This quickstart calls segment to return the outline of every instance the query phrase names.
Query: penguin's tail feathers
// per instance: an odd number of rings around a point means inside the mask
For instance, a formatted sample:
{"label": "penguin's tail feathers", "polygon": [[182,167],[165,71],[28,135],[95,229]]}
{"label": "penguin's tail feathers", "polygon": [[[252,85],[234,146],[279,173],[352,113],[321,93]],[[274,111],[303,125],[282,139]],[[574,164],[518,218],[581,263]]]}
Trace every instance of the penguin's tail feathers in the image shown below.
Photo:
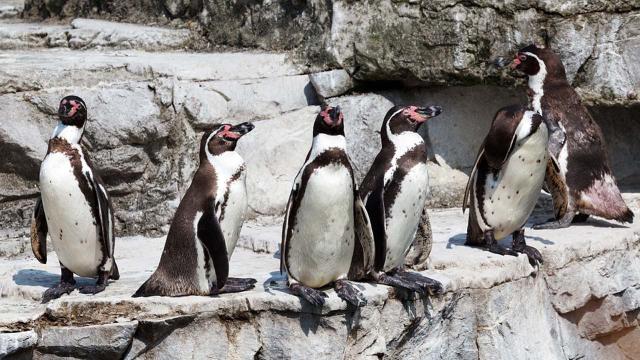
{"label": "penguin's tail feathers", "polygon": [[584,213],[618,221],[624,223],[629,223],[633,222],[634,214],[629,208],[622,197],[620,191],[617,186],[615,181],[611,175],[606,174],[603,178],[597,180],[588,188],[580,193],[577,202],[578,211]]}
{"label": "penguin's tail feathers", "polygon": [[118,280],[120,277],[119,271],[116,263],[114,259],[113,263],[110,276],[109,278],[113,280]]}
{"label": "penguin's tail feathers", "polygon": [[132,296],[133,297],[143,297],[156,296],[160,296],[164,295],[160,290],[158,286],[155,286],[155,282],[153,280],[153,275],[152,277],[146,280],[140,287]]}

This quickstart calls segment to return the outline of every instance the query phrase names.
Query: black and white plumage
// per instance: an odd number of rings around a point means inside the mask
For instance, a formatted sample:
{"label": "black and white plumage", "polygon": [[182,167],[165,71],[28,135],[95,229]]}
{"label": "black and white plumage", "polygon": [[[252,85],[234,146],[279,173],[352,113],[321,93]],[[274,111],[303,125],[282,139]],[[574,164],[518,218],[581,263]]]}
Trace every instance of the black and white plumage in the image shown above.
{"label": "black and white plumage", "polygon": [[[555,159],[548,156],[548,147],[549,133],[544,118],[535,112],[526,110],[520,106],[512,106],[499,109],[492,122],[491,127],[480,149],[466,188],[463,209],[470,208],[466,244],[474,246],[482,246],[494,253],[517,256],[518,252],[527,254],[532,265],[543,261],[540,253],[535,249],[525,244],[523,227],[534,208],[542,186],[549,160],[555,165]],[[513,245],[511,250],[502,247],[495,241],[506,237],[513,234]]]}
{"label": "black and white plumage", "polygon": [[32,222],[31,241],[34,254],[40,262],[46,263],[47,259],[46,238],[48,233],[61,265],[61,283],[43,293],[43,303],[75,290],[74,275],[98,278],[96,285],[80,287],[80,292],[94,294],[104,290],[109,279],[119,279],[119,273],[113,256],[115,239],[113,231],[113,212],[109,196],[100,177],[97,173],[80,145],[87,117],[87,110],[84,101],[76,96],[67,96],[61,100],[58,112],[60,120],[49,141],[48,151],[41,165],[39,179],[41,193],[36,205]]}
{"label": "black and white plumage", "polygon": [[558,159],[558,172],[553,171],[555,167],[550,165],[544,185],[552,195],[555,213],[555,219],[547,223],[535,225],[534,228],[556,228],[567,227],[573,222],[585,221],[590,215],[598,216],[623,222],[632,222],[634,215],[623,200],[612,172],[602,131],[567,80],[564,67],[559,56],[549,49],[531,45],[519,50],[510,67],[528,76],[528,92],[531,109],[547,118],[551,135],[549,147],[551,154]]}
{"label": "black and white plumage", "polygon": [[421,124],[441,113],[441,108],[436,106],[424,107],[409,106],[405,107],[396,106],[388,111],[382,124],[381,135],[382,147],[361,185],[360,192],[370,218],[375,241],[375,260],[372,275],[374,279],[381,283],[424,293],[436,293],[442,290],[441,283],[415,273],[408,273],[403,270],[405,257],[415,239],[419,229],[423,229],[421,222],[428,221],[425,208],[428,192],[427,152],[423,138],[416,132]]}
{"label": "black and white plumage", "polygon": [[373,241],[370,226],[366,212],[358,194],[350,161],[346,153],[346,143],[344,132],[343,115],[338,108],[324,107],[316,118],[313,131],[313,144],[302,167],[295,179],[288,203],[283,227],[281,251],[281,271],[287,271],[290,290],[294,293],[301,296],[317,307],[324,303],[324,293],[315,289],[333,284],[338,295],[346,301],[357,306],[366,303],[360,294],[346,279],[351,278],[358,278],[369,272],[372,263]]}
{"label": "black and white plumage", "polygon": [[238,292],[253,288],[256,280],[248,279],[229,278],[229,260],[236,244],[247,211],[247,198],[245,181],[246,173],[245,162],[235,150],[236,144],[239,139],[255,127],[250,122],[233,126],[229,124],[216,125],[202,136],[199,155],[200,164],[187,191],[175,213],[158,267],[148,280],[138,289],[134,296],[165,296],[210,295],[225,292]]}

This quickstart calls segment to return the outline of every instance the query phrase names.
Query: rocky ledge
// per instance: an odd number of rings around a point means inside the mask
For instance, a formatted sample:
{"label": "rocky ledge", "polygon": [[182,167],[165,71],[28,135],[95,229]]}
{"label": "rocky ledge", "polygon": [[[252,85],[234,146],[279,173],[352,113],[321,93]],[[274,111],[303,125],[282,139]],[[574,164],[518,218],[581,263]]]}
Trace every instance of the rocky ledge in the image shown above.
{"label": "rocky ledge", "polygon": [[[466,219],[458,209],[431,211],[434,241],[429,267],[424,273],[443,282],[446,291],[443,295],[425,298],[413,297],[385,286],[360,284],[369,304],[359,310],[349,307],[330,290],[328,300],[323,308],[314,308],[288,292],[278,271],[277,246],[279,224],[247,224],[231,266],[232,276],[257,278],[258,286],[253,291],[216,297],[150,298],[134,299],[130,296],[155,268],[162,250],[163,240],[141,237],[119,238],[115,247],[122,277],[100,294],[91,297],[75,293],[44,305],[38,303],[42,291],[58,282],[59,274],[54,255],[46,266],[29,257],[2,262],[0,270],[0,357],[17,358],[178,358],[187,353],[194,358],[264,359],[287,358],[329,359],[394,358],[487,359],[638,359],[640,339],[640,220],[626,227],[592,219],[587,223],[556,231],[527,231],[527,242],[541,250],[546,263],[538,269],[531,267],[525,257],[503,257],[463,245]],[[637,212],[638,204],[636,196],[626,196]],[[91,279],[80,279],[79,284],[90,283]]]}

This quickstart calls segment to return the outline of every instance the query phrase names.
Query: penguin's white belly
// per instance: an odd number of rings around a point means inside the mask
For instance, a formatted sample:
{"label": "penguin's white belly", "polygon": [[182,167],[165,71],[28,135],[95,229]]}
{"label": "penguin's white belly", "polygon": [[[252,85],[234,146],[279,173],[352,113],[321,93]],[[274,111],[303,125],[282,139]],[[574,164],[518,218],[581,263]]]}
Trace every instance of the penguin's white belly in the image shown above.
{"label": "penguin's white belly", "polygon": [[403,179],[398,193],[389,212],[389,217],[385,218],[386,248],[386,254],[384,266],[384,272],[389,271],[403,264],[406,253],[409,249],[415,237],[428,192],[428,176],[426,164],[421,163],[414,166],[406,175]]}
{"label": "penguin's white belly", "polygon": [[225,240],[227,248],[227,252],[229,259],[230,259],[236,245],[246,215],[247,205],[248,207],[244,173],[240,178],[229,185],[228,196],[226,203],[223,203],[224,209],[223,217],[220,222],[220,224]]}
{"label": "penguin's white belly", "polygon": [[548,138],[546,126],[542,123],[537,132],[525,139],[513,152],[498,174],[498,178],[494,179],[493,174],[488,174],[485,185],[484,213],[487,224],[479,220],[482,231],[493,229],[495,238],[501,239],[518,230],[525,224],[535,205],[544,180],[547,160],[547,150]]}
{"label": "penguin's white belly", "polygon": [[80,188],[79,184],[74,175],[69,158],[65,154],[55,152],[48,154],[42,163],[40,171],[40,186],[42,201],[46,216],[49,234],[51,238],[52,244],[60,262],[67,268],[74,273],[81,276],[96,276],[103,256],[101,244],[98,239],[98,229],[90,206]]}
{"label": "penguin's white belly", "polygon": [[291,277],[306,286],[317,288],[324,286],[338,279],[346,277],[349,270],[354,249],[354,217],[353,213],[354,193],[351,175],[345,167],[341,165],[330,164],[324,167],[316,169],[309,179],[295,218],[295,222],[292,233],[287,245],[287,269]]}

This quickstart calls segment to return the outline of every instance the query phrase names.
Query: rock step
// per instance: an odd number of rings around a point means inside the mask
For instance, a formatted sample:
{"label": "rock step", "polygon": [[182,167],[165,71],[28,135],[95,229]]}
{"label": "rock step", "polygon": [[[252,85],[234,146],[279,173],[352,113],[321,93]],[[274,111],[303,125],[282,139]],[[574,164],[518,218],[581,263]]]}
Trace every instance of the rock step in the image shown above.
{"label": "rock step", "polygon": [[176,29],[89,19],[78,18],[71,21],[70,25],[61,25],[41,23],[29,23],[10,21],[0,21],[0,50],[24,49],[33,48],[54,48],[87,49],[101,48],[116,49],[132,49],[150,51],[157,51],[187,49],[193,50],[203,46],[197,35],[188,29]]}
{"label": "rock step", "polygon": [[[37,303],[41,293],[59,280],[59,270],[53,252],[47,265],[40,264],[32,257],[1,262],[0,267],[0,332],[0,350],[9,349],[64,356],[104,351],[115,356],[143,354],[143,358],[165,356],[177,348],[203,356],[249,358],[261,352],[265,358],[276,358],[290,350],[295,355],[317,358],[355,358],[384,353],[390,356],[427,358],[446,353],[458,354],[463,359],[486,358],[489,354],[496,359],[531,358],[559,359],[563,358],[622,359],[625,351],[631,353],[640,337],[638,325],[640,280],[640,220],[625,227],[591,219],[585,224],[553,231],[527,230],[527,242],[541,251],[546,263],[538,270],[531,267],[524,255],[518,257],[500,256],[463,245],[467,219],[459,209],[431,211],[434,240],[429,269],[422,273],[442,281],[447,293],[427,299],[412,298],[383,286],[360,284],[370,304],[355,313],[329,289],[326,306],[316,310],[283,288],[284,278],[278,273],[279,261],[275,255],[238,249],[232,258],[230,274],[239,277],[255,277],[258,281],[256,289],[243,293],[222,295],[218,297],[136,298],[129,297],[156,267],[163,248],[163,240],[140,237],[119,238],[115,249],[122,277],[100,294],[88,296],[75,292],[45,305]],[[274,227],[255,224],[243,228],[243,236],[270,243],[280,238]],[[221,339],[224,346],[212,347],[196,339],[204,327]],[[96,339],[86,342],[78,340],[86,331],[96,335]],[[149,338],[159,339],[152,347],[146,346]],[[79,279],[79,285],[90,284],[92,279]],[[37,327],[37,334],[29,332]]]}

